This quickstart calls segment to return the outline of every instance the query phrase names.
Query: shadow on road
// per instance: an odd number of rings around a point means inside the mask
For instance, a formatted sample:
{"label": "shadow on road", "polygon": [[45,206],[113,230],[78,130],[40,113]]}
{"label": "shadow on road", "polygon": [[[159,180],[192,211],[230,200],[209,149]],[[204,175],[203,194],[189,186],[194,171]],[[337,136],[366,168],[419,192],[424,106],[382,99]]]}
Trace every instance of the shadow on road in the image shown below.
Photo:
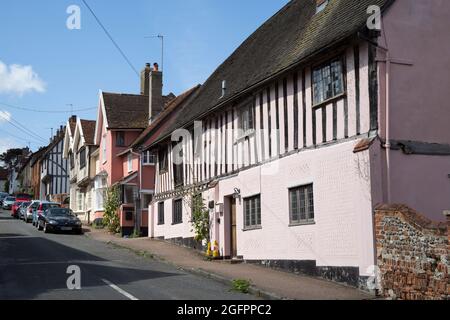
{"label": "shadow on road", "polygon": [[67,290],[67,279],[71,275],[67,273],[67,268],[71,265],[79,266],[81,270],[81,282],[82,288],[97,287],[102,287],[106,284],[101,280],[106,278],[118,286],[142,280],[166,277],[181,276],[179,274],[113,266],[112,262],[91,254],[71,248],[44,238],[34,237],[26,237],[20,238],[21,235],[9,234],[1,234],[0,239],[0,300],[15,299],[30,299],[37,298],[42,294],[48,293],[57,290]]}

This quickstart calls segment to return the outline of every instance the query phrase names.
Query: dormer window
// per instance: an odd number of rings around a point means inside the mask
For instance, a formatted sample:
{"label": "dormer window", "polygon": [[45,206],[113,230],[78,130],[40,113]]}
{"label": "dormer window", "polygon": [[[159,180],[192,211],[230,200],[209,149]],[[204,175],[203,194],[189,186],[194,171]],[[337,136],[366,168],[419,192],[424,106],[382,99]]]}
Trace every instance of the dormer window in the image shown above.
{"label": "dormer window", "polygon": [[318,13],[324,10],[327,5],[329,2],[329,0],[316,0],[316,13]]}

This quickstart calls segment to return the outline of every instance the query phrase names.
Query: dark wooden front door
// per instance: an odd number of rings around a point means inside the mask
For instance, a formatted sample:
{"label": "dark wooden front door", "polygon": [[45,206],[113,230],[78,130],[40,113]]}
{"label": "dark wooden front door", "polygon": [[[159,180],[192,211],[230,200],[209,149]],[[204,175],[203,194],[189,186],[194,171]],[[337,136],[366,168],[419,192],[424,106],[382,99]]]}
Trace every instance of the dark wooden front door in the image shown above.
{"label": "dark wooden front door", "polygon": [[233,258],[237,257],[237,231],[236,210],[236,199],[232,199],[231,202],[231,211],[230,228],[231,244],[230,242],[231,248],[231,258]]}

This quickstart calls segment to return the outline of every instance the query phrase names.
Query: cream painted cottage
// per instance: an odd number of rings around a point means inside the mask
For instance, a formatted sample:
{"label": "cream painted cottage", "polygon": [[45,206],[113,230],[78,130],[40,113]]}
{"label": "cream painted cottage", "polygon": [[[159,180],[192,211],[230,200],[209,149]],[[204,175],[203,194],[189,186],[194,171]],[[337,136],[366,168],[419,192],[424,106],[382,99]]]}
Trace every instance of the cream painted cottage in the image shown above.
{"label": "cream painted cottage", "polygon": [[90,156],[99,148],[94,143],[95,121],[76,119],[72,117],[69,121],[66,132],[66,139],[64,142],[64,158],[68,159],[70,171],[70,208],[78,215],[83,216],[85,221],[91,221],[95,208],[95,198],[93,198],[93,174],[95,171],[95,158]]}

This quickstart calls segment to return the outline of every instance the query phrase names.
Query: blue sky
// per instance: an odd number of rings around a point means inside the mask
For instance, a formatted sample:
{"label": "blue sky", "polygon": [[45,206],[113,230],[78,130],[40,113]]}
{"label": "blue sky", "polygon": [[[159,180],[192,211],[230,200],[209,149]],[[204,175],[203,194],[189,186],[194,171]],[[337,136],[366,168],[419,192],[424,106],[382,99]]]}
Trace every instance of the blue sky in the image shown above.
{"label": "blue sky", "polygon": [[[71,109],[70,104],[76,109],[96,108],[99,90],[130,93],[139,93],[139,78],[127,64],[101,29],[81,0],[42,0],[38,1],[20,0],[1,0],[0,8],[0,152],[10,147],[22,147],[31,142],[31,149],[36,150],[41,144],[42,139],[49,140],[51,128],[58,128],[66,122],[71,113],[37,113],[14,109],[6,105],[42,110],[66,111]],[[137,69],[141,70],[146,62],[160,62],[161,52],[159,39],[149,39],[144,37],[161,33],[165,36],[164,91],[177,94],[205,80],[254,30],[286,4],[288,0],[230,0],[226,1],[210,0],[134,0],[128,1],[86,0]],[[78,5],[81,9],[81,30],[70,30],[66,27],[67,9],[71,5]],[[96,119],[95,110],[74,113],[85,119]],[[4,119],[18,122],[34,134],[22,132]]]}

